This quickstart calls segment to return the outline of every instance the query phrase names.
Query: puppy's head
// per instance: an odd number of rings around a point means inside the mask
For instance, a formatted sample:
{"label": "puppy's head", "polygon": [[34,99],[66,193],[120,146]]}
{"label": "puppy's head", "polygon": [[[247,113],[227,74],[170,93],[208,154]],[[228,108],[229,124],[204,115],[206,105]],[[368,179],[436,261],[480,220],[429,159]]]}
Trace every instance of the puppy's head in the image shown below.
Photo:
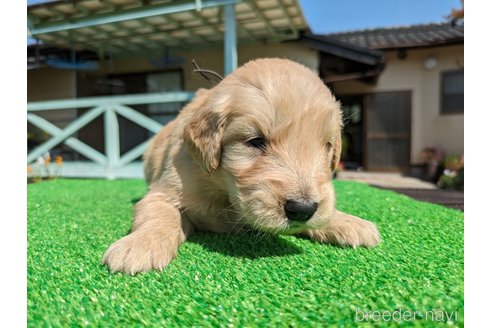
{"label": "puppy's head", "polygon": [[328,89],[315,74],[305,67],[288,60],[278,59],[260,59],[248,63],[238,69],[211,90],[202,92],[194,99],[196,111],[184,130],[184,140],[194,159],[227,196],[242,222],[260,230],[279,233],[296,233],[327,225],[335,210],[335,195],[330,181],[332,173],[338,164],[341,147],[341,122],[340,107]]}

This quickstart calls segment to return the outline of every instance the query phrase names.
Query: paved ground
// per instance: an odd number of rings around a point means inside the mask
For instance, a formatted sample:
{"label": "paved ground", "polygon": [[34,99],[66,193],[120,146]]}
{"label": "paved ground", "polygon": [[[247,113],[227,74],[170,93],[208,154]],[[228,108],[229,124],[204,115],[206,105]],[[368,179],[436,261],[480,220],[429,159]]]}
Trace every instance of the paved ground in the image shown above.
{"label": "paved ground", "polygon": [[432,183],[420,180],[416,178],[404,176],[398,173],[379,173],[369,172],[347,171],[339,172],[337,178],[340,180],[351,180],[365,183],[371,185],[386,188],[407,188],[430,189],[439,189],[436,185]]}
{"label": "paved ground", "polygon": [[462,211],[464,211],[464,193],[459,191],[450,190],[434,189],[423,189],[401,188],[382,188],[384,189],[388,189],[408,196],[417,200],[438,204],[444,206]]}
{"label": "paved ground", "polygon": [[396,173],[382,173],[364,172],[344,171],[339,173],[337,179],[342,180],[356,181],[364,183],[384,189],[388,189],[408,196],[417,200],[438,204],[448,207],[464,211],[464,193],[459,191],[447,190],[440,189],[434,184],[411,177],[404,176]]}

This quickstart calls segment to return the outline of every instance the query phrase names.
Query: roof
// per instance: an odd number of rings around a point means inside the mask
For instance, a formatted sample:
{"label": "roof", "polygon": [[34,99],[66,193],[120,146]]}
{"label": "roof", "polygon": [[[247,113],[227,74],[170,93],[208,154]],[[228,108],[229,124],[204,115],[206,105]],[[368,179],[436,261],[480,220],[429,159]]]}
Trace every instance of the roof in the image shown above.
{"label": "roof", "polygon": [[313,34],[309,33],[302,33],[300,40],[316,50],[342,58],[368,65],[375,65],[383,61],[383,52],[366,48],[346,42],[342,42],[326,36]]}
{"label": "roof", "polygon": [[255,42],[266,40],[273,41],[296,39],[299,31],[307,28],[307,24],[297,0],[126,0],[61,0],[27,6],[29,28],[32,35],[46,44],[59,47],[76,47],[100,52],[109,49],[113,52],[143,51],[168,47],[180,47],[188,49],[195,46],[208,46],[212,43],[221,43],[223,39],[224,25],[223,5],[233,3],[235,7],[238,43]]}
{"label": "roof", "polygon": [[326,39],[331,40],[348,43],[357,46],[372,49],[380,49],[411,48],[435,46],[464,43],[464,27],[459,25],[454,26],[450,23],[435,23],[433,24],[417,25],[409,26],[373,29],[336,33],[325,35]]}
{"label": "roof", "polygon": [[330,83],[343,80],[352,79],[360,79],[365,82],[374,83],[377,79],[377,77],[385,67],[386,60],[384,52],[361,47],[352,44],[331,39],[325,36],[312,34],[311,31],[306,31],[300,35],[299,41],[307,45],[311,48],[318,50],[320,54],[319,74],[325,83]]}

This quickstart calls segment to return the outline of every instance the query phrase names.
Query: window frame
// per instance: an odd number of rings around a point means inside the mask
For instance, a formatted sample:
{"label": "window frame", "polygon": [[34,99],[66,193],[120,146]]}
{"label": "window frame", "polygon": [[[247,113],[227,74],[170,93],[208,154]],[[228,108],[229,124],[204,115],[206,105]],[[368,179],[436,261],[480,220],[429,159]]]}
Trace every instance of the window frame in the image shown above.
{"label": "window frame", "polygon": [[[446,75],[458,73],[462,73],[463,75],[463,83],[464,81],[464,69],[452,69],[454,70],[450,70],[442,71],[440,74],[440,93],[439,97],[440,97],[439,111],[440,115],[464,115],[464,104],[462,109],[457,111],[454,111],[444,110],[444,80]],[[463,91],[463,99],[464,97],[464,89]]]}

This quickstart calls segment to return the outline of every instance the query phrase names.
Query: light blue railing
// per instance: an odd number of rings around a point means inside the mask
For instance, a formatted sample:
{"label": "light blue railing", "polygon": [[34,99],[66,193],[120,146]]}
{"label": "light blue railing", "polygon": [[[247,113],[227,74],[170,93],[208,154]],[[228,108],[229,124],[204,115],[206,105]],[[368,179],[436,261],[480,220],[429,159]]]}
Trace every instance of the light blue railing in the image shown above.
{"label": "light blue railing", "polygon": [[[74,177],[95,177],[112,179],[123,177],[143,177],[142,162],[133,162],[143,154],[148,144],[148,140],[144,142],[123,154],[120,154],[119,131],[117,115],[120,115],[154,133],[158,132],[163,127],[160,123],[138,112],[129,106],[134,105],[141,105],[163,103],[186,102],[192,99],[194,92],[174,92],[170,93],[139,94],[131,95],[96,97],[27,103],[27,121],[49,134],[51,138],[28,153],[27,162],[36,168],[36,160],[61,143],[65,144],[91,161],[85,162],[64,162],[59,171],[59,176]],[[77,139],[74,134],[100,115],[104,115],[104,131],[105,153],[103,154]],[[71,109],[75,110],[82,108],[92,108],[62,129],[61,129],[35,113],[43,111],[64,110]],[[34,175],[45,176],[50,174],[45,169],[32,170]]]}

